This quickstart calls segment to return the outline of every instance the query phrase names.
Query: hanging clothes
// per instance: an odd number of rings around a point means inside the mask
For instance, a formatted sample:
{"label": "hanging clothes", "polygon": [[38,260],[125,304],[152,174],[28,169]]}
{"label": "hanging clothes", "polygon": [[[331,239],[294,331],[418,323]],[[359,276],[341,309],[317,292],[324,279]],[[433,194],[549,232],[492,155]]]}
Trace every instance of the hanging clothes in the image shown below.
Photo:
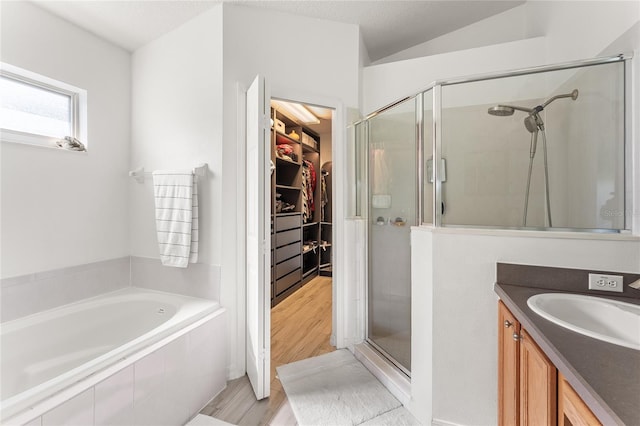
{"label": "hanging clothes", "polygon": [[303,223],[306,223],[312,220],[315,209],[314,198],[314,194],[316,186],[316,180],[317,178],[315,168],[312,162],[304,159],[302,171],[302,203]]}
{"label": "hanging clothes", "polygon": [[325,221],[326,213],[325,209],[328,202],[329,201],[328,196],[326,179],[329,173],[329,172],[323,169],[321,171],[321,221]]}

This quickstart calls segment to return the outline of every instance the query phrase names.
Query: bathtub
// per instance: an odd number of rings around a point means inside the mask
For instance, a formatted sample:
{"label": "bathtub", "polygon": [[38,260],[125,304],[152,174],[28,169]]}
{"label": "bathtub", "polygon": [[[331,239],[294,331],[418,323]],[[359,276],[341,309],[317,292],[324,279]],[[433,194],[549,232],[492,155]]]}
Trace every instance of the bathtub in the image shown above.
{"label": "bathtub", "polygon": [[[96,417],[100,402],[97,397],[102,382],[108,382],[108,378],[117,374],[122,383],[131,383],[131,402],[125,400],[118,405],[123,407],[121,415],[135,423],[146,423],[141,420],[146,414],[136,410],[135,383],[142,375],[136,375],[136,365],[141,372],[147,357],[154,360],[163,354],[162,347],[171,344],[184,346],[180,360],[185,366],[163,364],[157,373],[151,373],[156,379],[172,368],[188,377],[189,364],[195,364],[190,355],[210,364],[216,358],[214,365],[197,365],[199,373],[216,371],[216,387],[224,386],[225,355],[218,346],[224,346],[224,324],[218,324],[224,311],[217,302],[150,290],[130,287],[100,296],[3,323],[0,332],[0,397],[1,423],[25,424],[42,416],[38,424],[48,424],[47,419],[56,418],[54,409],[88,390],[92,390],[93,409],[91,424],[106,424]],[[186,413],[185,406],[195,411],[213,395],[197,395],[197,402],[186,402],[180,411],[180,422],[196,413]],[[217,353],[189,353],[188,346],[199,347],[198,352],[204,348]],[[187,334],[201,328],[197,342]],[[217,341],[216,345],[208,344],[208,340]],[[210,387],[205,392],[218,391]],[[210,336],[213,332],[222,336]]]}

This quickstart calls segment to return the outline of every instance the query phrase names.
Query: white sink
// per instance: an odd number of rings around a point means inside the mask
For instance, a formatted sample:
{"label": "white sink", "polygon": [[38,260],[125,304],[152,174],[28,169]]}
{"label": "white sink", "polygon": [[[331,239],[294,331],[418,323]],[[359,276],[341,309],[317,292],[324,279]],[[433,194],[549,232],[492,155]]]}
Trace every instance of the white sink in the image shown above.
{"label": "white sink", "polygon": [[537,314],[558,325],[587,336],[618,345],[634,349],[640,350],[640,305],[636,305],[619,301],[584,295],[560,293],[544,293],[530,297],[527,302],[528,306]]}

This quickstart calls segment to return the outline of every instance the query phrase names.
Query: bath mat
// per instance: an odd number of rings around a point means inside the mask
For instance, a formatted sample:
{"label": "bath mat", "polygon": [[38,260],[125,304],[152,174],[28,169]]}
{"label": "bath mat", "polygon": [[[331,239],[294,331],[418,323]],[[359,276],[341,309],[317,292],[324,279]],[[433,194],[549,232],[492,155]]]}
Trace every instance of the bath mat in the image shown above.
{"label": "bath mat", "polygon": [[405,408],[401,406],[386,413],[380,415],[360,425],[361,426],[420,426],[420,424],[416,418]]}
{"label": "bath mat", "polygon": [[232,424],[207,415],[198,414],[192,420],[188,422],[185,426],[233,426]]}
{"label": "bath mat", "polygon": [[358,425],[400,407],[401,403],[389,393],[385,387],[347,350],[343,349],[316,357],[277,367],[278,375],[297,420],[300,426],[331,425]]}

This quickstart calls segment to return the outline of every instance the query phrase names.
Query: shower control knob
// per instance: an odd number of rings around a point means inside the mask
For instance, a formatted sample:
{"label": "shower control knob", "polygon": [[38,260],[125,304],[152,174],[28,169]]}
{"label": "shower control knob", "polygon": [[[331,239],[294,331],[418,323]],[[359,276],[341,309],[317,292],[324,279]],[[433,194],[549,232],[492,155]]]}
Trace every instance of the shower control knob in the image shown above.
{"label": "shower control knob", "polygon": [[504,323],[504,327],[507,328],[511,327],[513,324],[513,323],[507,320],[505,320]]}

